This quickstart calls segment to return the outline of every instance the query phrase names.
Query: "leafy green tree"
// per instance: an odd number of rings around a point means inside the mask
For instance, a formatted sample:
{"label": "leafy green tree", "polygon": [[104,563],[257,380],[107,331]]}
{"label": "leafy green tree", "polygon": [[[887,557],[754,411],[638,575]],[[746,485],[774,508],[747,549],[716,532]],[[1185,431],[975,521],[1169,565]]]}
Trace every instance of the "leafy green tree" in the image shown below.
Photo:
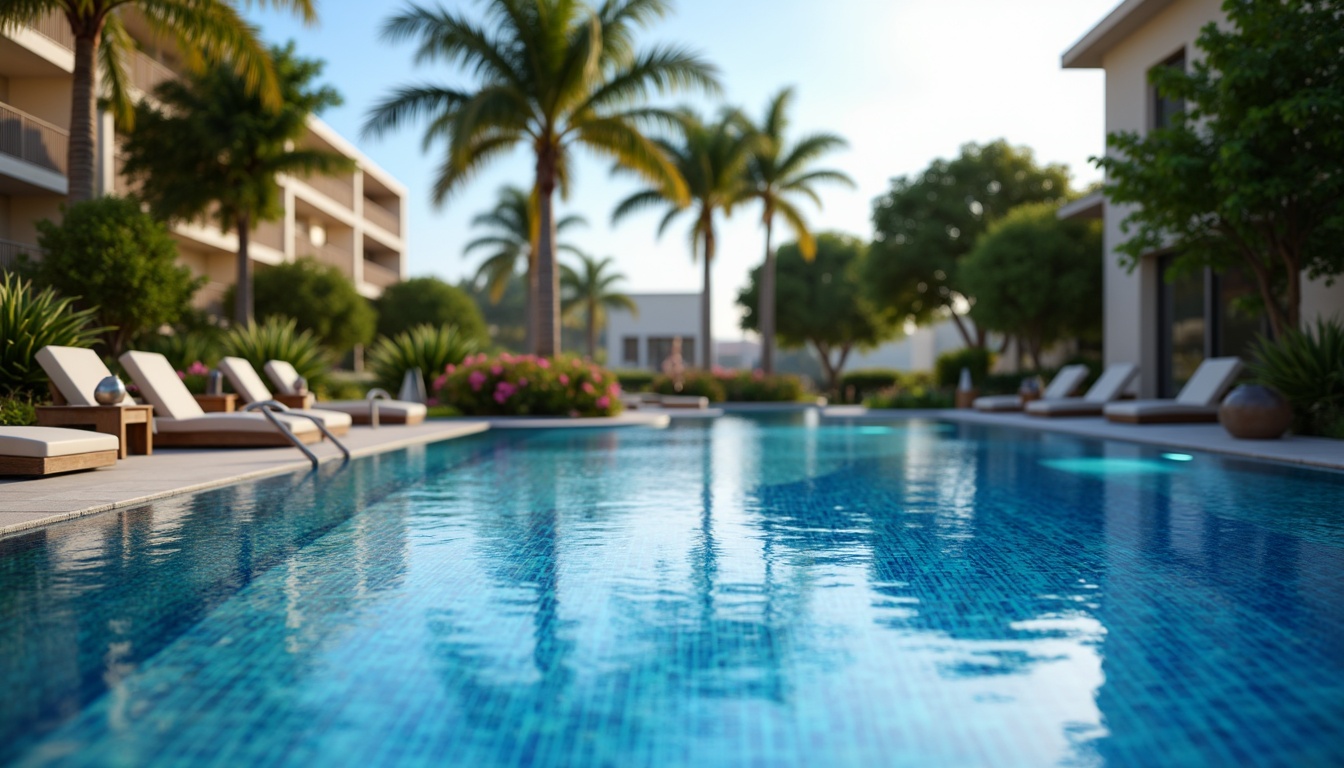
{"label": "leafy green tree", "polygon": [[164,225],[143,212],[135,201],[110,195],[64,207],[62,223],[38,222],[39,245],[46,255],[36,266],[36,283],[54,288],[66,297],[77,297],[76,306],[93,309],[96,325],[106,327],[100,338],[109,354],[117,356],[139,335],[173,323],[188,312],[194,294],[205,282],[204,278],[194,278],[188,268],[179,264],[177,244]]}
{"label": "leafy green tree", "polygon": [[[870,348],[897,334],[897,327],[866,297],[863,282],[863,261],[869,257],[867,245],[852,237],[825,232],[817,238],[814,259],[806,259],[798,242],[780,246],[777,256],[778,278],[777,288],[780,305],[787,309],[779,317],[777,332],[782,347],[795,348],[812,345],[823,368],[829,392],[838,392],[839,379],[849,354],[855,348]],[[741,326],[747,330],[759,330],[759,293],[761,289],[763,266],[752,271],[750,283],[738,295],[738,303],[745,311]]]}
{"label": "leafy green tree", "polygon": [[596,358],[596,330],[605,324],[605,311],[608,307],[625,309],[638,316],[638,308],[630,297],[613,286],[625,280],[625,275],[608,269],[613,263],[613,257],[598,259],[579,254],[580,268],[576,270],[561,263],[562,312],[566,316],[575,316],[582,313],[585,320],[585,334],[588,358]]}
{"label": "leafy green tree", "polygon": [[375,304],[378,311],[377,329],[380,336],[392,337],[420,325],[443,326],[454,326],[463,337],[475,340],[483,345],[489,340],[489,334],[480,310],[469,293],[435,277],[417,277],[388,286]]}
{"label": "leafy green tree", "polygon": [[815,240],[805,219],[795,203],[794,198],[806,197],[821,208],[821,201],[814,187],[819,183],[830,182],[853,187],[855,182],[847,175],[835,170],[810,168],[822,154],[848,145],[845,140],[833,134],[821,133],[806,136],[790,146],[785,136],[789,121],[787,112],[794,95],[792,88],[784,88],[772,98],[761,123],[752,127],[760,137],[747,168],[749,197],[762,203],[762,223],[765,229],[765,253],[760,306],[761,366],[766,373],[774,373],[776,269],[772,238],[776,213],[788,224],[804,256],[810,259],[815,252]]}
{"label": "leafy green tree", "polygon": [[[372,342],[377,315],[369,301],[360,295],[349,278],[337,267],[320,263],[308,256],[292,262],[267,267],[259,271],[254,278],[255,312],[258,321],[263,322],[272,317],[283,317],[295,320],[298,331],[311,331],[325,347],[340,356],[348,352],[355,346]],[[225,305],[233,304],[234,286],[225,294]]]}
{"label": "leafy green tree", "polygon": [[413,5],[392,17],[383,28],[384,37],[395,42],[417,37],[419,61],[458,63],[478,80],[474,87],[427,85],[401,87],[373,109],[365,131],[376,136],[423,115],[431,119],[424,143],[447,142],[434,187],[434,200],[440,203],[480,168],[514,146],[525,145],[534,153],[538,216],[536,287],[534,352],[547,356],[559,353],[559,310],[553,198],[557,189],[566,196],[570,185],[572,153],[579,145],[672,190],[683,201],[686,189],[669,161],[643,133],[643,126],[663,113],[644,105],[646,93],[697,86],[711,90],[718,88],[712,67],[696,54],[675,46],[635,47],[634,32],[668,13],[669,0],[605,0],[597,10],[574,0],[487,0],[484,25],[456,12]]}
{"label": "leafy green tree", "polygon": [[922,323],[941,313],[950,313],[967,346],[984,347],[984,329],[976,328],[974,336],[956,309],[960,299],[973,303],[975,297],[960,280],[960,263],[991,224],[1016,206],[1035,202],[1062,203],[1069,195],[1067,167],[1060,165],[1038,166],[1030,149],[1012,146],[1002,139],[983,145],[965,144],[956,159],[937,159],[918,176],[893,178],[891,189],[875,201],[873,216],[875,231],[872,256],[867,262],[867,280],[874,299],[897,323],[909,319]]}
{"label": "leafy green tree", "polygon": [[296,146],[305,134],[308,116],[341,102],[339,94],[330,87],[315,88],[311,82],[321,74],[322,62],[296,57],[293,44],[271,50],[281,103],[272,106],[231,67],[217,66],[190,75],[186,80],[166,80],[154,90],[160,107],[143,100],[136,107],[136,128],[126,141],[124,173],[135,183],[156,216],[169,220],[193,220],[210,213],[224,232],[232,228],[238,235],[237,274],[234,317],[245,325],[255,317],[249,239],[253,223],[279,218],[284,206],[276,174],[308,175],[352,168],[351,160],[336,153]]}
{"label": "leafy green tree", "polygon": [[1041,370],[1041,350],[1055,342],[1069,337],[1098,338],[1101,330],[1102,260],[1101,226],[1099,221],[1059,220],[1055,204],[1037,203],[1018,207],[993,224],[960,266],[962,284],[977,299],[969,314],[978,327],[1016,337],[1030,355],[1035,369]]}
{"label": "leafy green tree", "polygon": [[759,137],[743,129],[746,121],[738,112],[725,110],[716,122],[708,124],[687,108],[678,112],[678,125],[681,135],[677,140],[658,139],[662,150],[673,162],[690,195],[689,202],[682,199],[675,190],[664,185],[654,186],[638,191],[619,203],[612,216],[614,223],[637,211],[658,206],[669,208],[658,226],[659,237],[683,211],[692,211],[693,217],[689,237],[693,260],[700,249],[703,271],[703,288],[701,306],[702,367],[709,369],[713,362],[711,299],[711,277],[716,245],[715,214],[726,216],[746,198],[747,188],[745,172]]}
{"label": "leafy green tree", "polygon": [[1272,3],[1224,2],[1229,25],[1207,24],[1195,43],[1205,54],[1186,71],[1162,66],[1152,71],[1152,84],[1166,97],[1183,100],[1185,109],[1167,126],[1141,135],[1127,131],[1108,135],[1108,156],[1093,160],[1108,173],[1107,195],[1112,203],[1133,204],[1124,222],[1129,238],[1118,247],[1132,268],[1146,252],[1167,248],[1177,254],[1175,269],[1242,265],[1254,276],[1263,306],[1276,337],[1300,326],[1300,273],[1316,278],[1344,273],[1344,83],[1341,53],[1344,49],[1344,11],[1338,1],[1286,0]]}
{"label": "leafy green tree", "polygon": [[[181,50],[193,53],[186,61],[189,66],[227,63],[250,88],[275,107],[281,99],[269,57],[256,36],[256,31],[236,9],[236,3],[225,0],[8,0],[0,5],[0,32],[33,24],[51,12],[65,17],[75,38],[68,164],[69,202],[79,202],[95,197],[96,120],[94,70],[101,70],[103,96],[122,126],[129,127],[134,123],[126,66],[137,49],[123,22],[122,8],[132,8],[154,34],[176,40]],[[310,24],[316,20],[313,0],[258,0],[258,5],[292,10]]]}

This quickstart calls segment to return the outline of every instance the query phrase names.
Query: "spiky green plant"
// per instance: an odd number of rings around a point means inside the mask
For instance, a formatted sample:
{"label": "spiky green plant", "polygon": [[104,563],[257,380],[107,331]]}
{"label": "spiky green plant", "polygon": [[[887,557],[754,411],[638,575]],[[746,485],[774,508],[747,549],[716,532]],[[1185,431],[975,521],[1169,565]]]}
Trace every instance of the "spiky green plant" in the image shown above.
{"label": "spiky green plant", "polygon": [[137,348],[143,351],[160,353],[165,356],[175,369],[183,371],[197,361],[212,368],[221,356],[221,342],[219,333],[187,332],[179,332],[171,334],[155,334],[145,337],[137,342]]}
{"label": "spiky green plant", "polygon": [[1253,346],[1254,358],[1249,366],[1257,381],[1279,391],[1289,400],[1294,412],[1294,431],[1300,434],[1313,434],[1344,439],[1344,325],[1338,320],[1318,318],[1314,326],[1306,330],[1290,330],[1277,339],[1261,336]]}
{"label": "spiky green plant", "polygon": [[225,355],[240,357],[250,362],[259,374],[263,371],[265,363],[271,360],[283,360],[293,365],[299,375],[306,379],[310,389],[323,384],[330,371],[330,360],[314,335],[309,331],[297,331],[295,320],[277,316],[272,316],[262,323],[234,327],[224,336],[223,351]]}
{"label": "spiky green plant", "polygon": [[30,283],[11,273],[0,273],[0,395],[41,395],[45,390],[47,377],[35,359],[36,353],[46,345],[89,347],[96,341],[98,334],[107,329],[90,327],[95,308],[75,311],[72,298],[60,298],[52,289],[34,290]]}
{"label": "spiky green plant", "polygon": [[367,362],[379,386],[394,394],[399,390],[406,371],[419,368],[427,393],[432,392],[431,385],[434,379],[445,371],[446,366],[460,364],[467,355],[475,353],[479,345],[477,339],[460,332],[457,327],[450,325],[435,326],[425,324],[392,336],[379,338],[368,352]]}

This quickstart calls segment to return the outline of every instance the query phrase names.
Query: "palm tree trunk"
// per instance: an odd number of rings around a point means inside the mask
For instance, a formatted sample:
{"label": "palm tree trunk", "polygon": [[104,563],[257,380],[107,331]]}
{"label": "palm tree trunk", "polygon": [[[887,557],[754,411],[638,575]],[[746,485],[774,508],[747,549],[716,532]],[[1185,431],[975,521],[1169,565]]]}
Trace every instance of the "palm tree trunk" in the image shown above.
{"label": "palm tree trunk", "polygon": [[537,174],[539,235],[536,261],[537,269],[537,289],[536,302],[530,311],[535,314],[535,334],[532,340],[533,351],[537,356],[552,357],[560,352],[559,296],[558,273],[555,255],[555,224],[552,207],[554,191],[556,184],[554,159],[550,154],[543,152],[538,155]]}
{"label": "palm tree trunk", "polygon": [[95,182],[96,115],[94,82],[101,23],[88,25],[95,29],[76,29],[70,132],[67,151],[68,185],[67,200],[72,203],[93,199],[96,193]]}
{"label": "palm tree trunk", "polygon": [[596,320],[597,306],[596,302],[590,299],[587,308],[587,329],[586,327],[588,359],[595,360],[596,338]]}
{"label": "palm tree trunk", "polygon": [[252,274],[249,251],[249,235],[250,219],[247,214],[239,214],[236,221],[238,244],[237,280],[235,290],[235,319],[238,324],[249,325],[254,322],[254,308]]}
{"label": "palm tree trunk", "polygon": [[772,234],[773,212],[767,209],[765,216],[766,244],[765,261],[761,281],[759,303],[761,346],[761,368],[767,374],[774,373],[775,322],[776,314],[775,301],[776,265],[775,254],[772,247]]}
{"label": "palm tree trunk", "polygon": [[701,356],[703,370],[711,370],[713,363],[712,337],[711,286],[711,268],[714,254],[715,242],[712,222],[704,228],[703,288],[701,314],[701,338],[702,349]]}

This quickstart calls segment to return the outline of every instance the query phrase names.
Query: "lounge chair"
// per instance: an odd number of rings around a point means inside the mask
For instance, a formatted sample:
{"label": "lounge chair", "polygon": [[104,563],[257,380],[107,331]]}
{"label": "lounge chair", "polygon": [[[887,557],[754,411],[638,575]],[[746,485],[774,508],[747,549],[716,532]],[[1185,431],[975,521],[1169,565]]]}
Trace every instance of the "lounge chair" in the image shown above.
{"label": "lounge chair", "polygon": [[[1057,400],[1065,398],[1072,394],[1086,378],[1088,373],[1087,366],[1079,364],[1065,366],[1060,369],[1042,393],[1040,400]],[[1019,411],[1024,407],[1021,396],[1016,394],[1009,395],[995,395],[976,398],[973,402],[973,407],[977,410],[987,412]]]}
{"label": "lounge chair", "polygon": [[[427,408],[423,404],[400,400],[380,399],[377,403],[379,423],[415,425],[423,422],[427,414]],[[271,359],[264,367],[268,377],[280,392],[286,395],[299,395],[298,383],[301,377],[289,362]],[[372,399],[352,400],[323,401],[319,403],[322,409],[342,412],[351,416],[355,424],[365,425],[372,423]]]}
{"label": "lounge chair", "polygon": [[[217,367],[225,375],[240,398],[246,403],[264,402],[273,399],[272,394],[248,360],[236,357],[222,357]],[[351,416],[345,413],[330,410],[306,408],[297,411],[319,419],[325,427],[335,435],[339,436],[347,434],[352,422]]]}
{"label": "lounge chair", "polygon": [[115,465],[120,442],[115,436],[77,429],[26,426],[18,427],[0,426],[0,475],[41,476]]}
{"label": "lounge chair", "polygon": [[[94,399],[94,391],[101,381],[112,374],[99,356],[91,349],[48,345],[39,350],[35,357],[50,380],[53,399],[57,405],[90,406],[101,405]],[[121,404],[132,405],[136,403],[128,393]]]}
{"label": "lounge chair", "polygon": [[1241,370],[1243,364],[1235,357],[1205,359],[1174,399],[1136,400],[1109,404],[1103,411],[1108,421],[1127,423],[1191,423],[1214,422],[1218,421],[1218,404]]}
{"label": "lounge chair", "polygon": [[[205,413],[180,379],[169,362],[160,353],[125,352],[119,359],[146,399],[155,409],[155,442],[162,447],[250,447],[291,446],[290,440],[264,414],[251,412]],[[318,426],[308,419],[276,414],[277,419],[299,440],[306,444],[319,441],[322,436]]]}
{"label": "lounge chair", "polygon": [[1107,404],[1118,399],[1139,371],[1136,365],[1126,363],[1110,365],[1082,397],[1067,397],[1048,400],[1044,399],[1028,403],[1025,409],[1026,415],[1040,417],[1092,416],[1102,414]]}

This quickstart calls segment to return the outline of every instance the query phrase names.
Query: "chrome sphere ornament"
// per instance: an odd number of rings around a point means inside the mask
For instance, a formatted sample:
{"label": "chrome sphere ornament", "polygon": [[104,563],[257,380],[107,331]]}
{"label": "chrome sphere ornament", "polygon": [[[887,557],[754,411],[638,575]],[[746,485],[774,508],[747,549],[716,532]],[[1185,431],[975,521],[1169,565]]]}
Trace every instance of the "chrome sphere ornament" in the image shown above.
{"label": "chrome sphere ornament", "polygon": [[126,395],[126,388],[120,379],[115,376],[109,376],[102,379],[94,390],[94,398],[99,404],[108,406],[120,404]]}

